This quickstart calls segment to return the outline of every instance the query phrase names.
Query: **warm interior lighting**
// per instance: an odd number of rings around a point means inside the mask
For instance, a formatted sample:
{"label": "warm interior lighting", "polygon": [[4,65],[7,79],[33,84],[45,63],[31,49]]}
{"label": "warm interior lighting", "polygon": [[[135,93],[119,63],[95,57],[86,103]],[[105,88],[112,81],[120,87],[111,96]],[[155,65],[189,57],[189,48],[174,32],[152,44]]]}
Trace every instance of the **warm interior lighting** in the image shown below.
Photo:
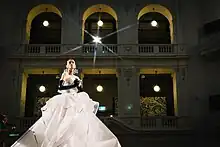
{"label": "warm interior lighting", "polygon": [[96,89],[98,92],[102,92],[103,91],[103,87],[100,85],[99,84],[96,88]]}
{"label": "warm interior lighting", "polygon": [[45,92],[46,90],[45,85],[44,87],[43,85],[39,87],[39,91],[41,92]]}
{"label": "warm interior lighting", "polygon": [[43,22],[43,26],[48,27],[49,26],[49,22],[46,20],[44,21]]}

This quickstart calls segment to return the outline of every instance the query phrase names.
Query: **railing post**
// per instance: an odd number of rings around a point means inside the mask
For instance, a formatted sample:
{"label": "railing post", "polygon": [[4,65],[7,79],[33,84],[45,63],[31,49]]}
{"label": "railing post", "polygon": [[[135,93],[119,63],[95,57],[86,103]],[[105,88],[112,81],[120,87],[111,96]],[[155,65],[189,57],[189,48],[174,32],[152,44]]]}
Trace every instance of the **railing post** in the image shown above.
{"label": "railing post", "polygon": [[44,46],[40,46],[40,54],[46,54],[46,49],[45,44]]}
{"label": "railing post", "polygon": [[156,129],[163,129],[162,119],[160,118],[156,118]]}
{"label": "railing post", "polygon": [[153,53],[158,54],[159,52],[159,45],[154,45],[153,48],[154,52],[153,50]]}

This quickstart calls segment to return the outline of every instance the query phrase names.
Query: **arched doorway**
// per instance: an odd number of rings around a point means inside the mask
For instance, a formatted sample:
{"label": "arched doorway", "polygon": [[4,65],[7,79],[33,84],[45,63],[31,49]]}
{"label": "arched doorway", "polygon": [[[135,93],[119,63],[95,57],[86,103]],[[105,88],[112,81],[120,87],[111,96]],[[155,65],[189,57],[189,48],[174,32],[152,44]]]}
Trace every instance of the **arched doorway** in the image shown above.
{"label": "arched doorway", "polygon": [[142,68],[141,70],[140,68],[140,78],[139,76],[140,84],[140,98],[141,115],[144,116],[169,116],[178,115],[177,98],[176,76],[176,72],[172,69],[159,68],[153,69]]}
{"label": "arched doorway", "polygon": [[[58,83],[57,83],[59,79],[55,77],[58,76],[60,73],[60,69],[48,68],[25,68],[23,73],[22,76],[21,94],[20,105],[20,115],[23,116],[33,116],[36,104],[38,98],[51,98],[55,93],[56,95],[57,87]],[[39,90],[40,86],[45,86],[46,90],[46,92],[42,92],[42,94]]]}
{"label": "arched doorway", "polygon": [[82,71],[83,83],[83,87],[84,89],[90,96],[94,101],[98,101],[100,105],[97,115],[100,116],[104,116],[117,115],[118,113],[118,86],[116,70],[114,69],[83,69]]}
{"label": "arched doorway", "polygon": [[[90,7],[84,12],[83,17],[83,22],[82,26],[83,30],[82,35],[83,33],[83,43],[88,43],[92,41],[93,39],[89,34],[85,33],[85,30],[89,32],[91,34],[95,36],[103,37],[109,34],[117,31],[117,16],[115,11],[110,7],[106,5],[102,4],[98,4]],[[102,42],[106,44],[117,44],[117,33],[114,33],[116,34],[110,36],[103,39]],[[98,22],[100,19],[103,23],[104,24],[100,26],[99,27]]]}
{"label": "arched doorway", "polygon": [[60,16],[52,12],[43,12],[34,18],[31,25],[30,38],[29,44],[61,44],[61,20]]}
{"label": "arched doorway", "polygon": [[155,12],[150,12],[143,15],[142,16],[139,20],[138,39],[138,43],[141,44],[170,44],[171,42],[170,34],[169,23],[167,19],[162,14]]}
{"label": "arched doorway", "polygon": [[155,4],[151,4],[141,9],[141,10],[138,15],[139,27],[138,32],[138,36],[139,44],[168,44],[173,43],[173,25],[172,16],[169,10],[163,6]]}
{"label": "arched doorway", "polygon": [[60,44],[61,42],[61,32],[62,16],[61,12],[54,6],[50,4],[42,4],[32,8],[27,17],[26,32],[27,39],[28,43],[33,44]]}

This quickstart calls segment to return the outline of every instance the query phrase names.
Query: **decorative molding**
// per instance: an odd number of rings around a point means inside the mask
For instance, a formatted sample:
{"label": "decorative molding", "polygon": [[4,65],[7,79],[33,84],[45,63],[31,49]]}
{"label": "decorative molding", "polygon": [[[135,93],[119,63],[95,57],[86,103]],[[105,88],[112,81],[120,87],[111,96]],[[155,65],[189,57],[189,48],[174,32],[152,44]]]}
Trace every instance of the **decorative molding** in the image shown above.
{"label": "decorative molding", "polygon": [[121,68],[117,68],[116,70],[117,76],[121,76],[121,72],[122,72]]}
{"label": "decorative molding", "polygon": [[124,52],[131,52],[132,50],[132,46],[124,46],[123,49],[124,47]]}
{"label": "decorative molding", "polygon": [[133,72],[132,68],[123,68],[123,73],[124,77],[129,78],[131,78],[133,76]]}
{"label": "decorative molding", "polygon": [[182,68],[180,69],[181,73],[180,71],[181,77],[181,79],[184,80],[186,79],[187,69],[188,68]]}

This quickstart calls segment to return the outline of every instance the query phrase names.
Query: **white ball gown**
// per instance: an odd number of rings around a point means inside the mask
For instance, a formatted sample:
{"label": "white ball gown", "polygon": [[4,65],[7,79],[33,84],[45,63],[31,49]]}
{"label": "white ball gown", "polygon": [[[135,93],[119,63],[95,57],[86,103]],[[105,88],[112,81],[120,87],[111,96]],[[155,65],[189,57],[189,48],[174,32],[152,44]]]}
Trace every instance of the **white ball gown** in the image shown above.
{"label": "white ball gown", "polygon": [[[92,100],[87,93],[83,92],[78,92],[77,86],[67,90],[60,90],[60,94],[53,97],[47,101],[45,106],[41,108],[42,113],[42,117],[19,138],[11,147],[121,147],[120,143],[116,137],[99,119],[96,115],[98,109],[99,103]],[[70,79],[72,82],[68,83],[64,83],[64,85],[73,84],[74,81],[79,80],[78,76],[72,75]]]}

